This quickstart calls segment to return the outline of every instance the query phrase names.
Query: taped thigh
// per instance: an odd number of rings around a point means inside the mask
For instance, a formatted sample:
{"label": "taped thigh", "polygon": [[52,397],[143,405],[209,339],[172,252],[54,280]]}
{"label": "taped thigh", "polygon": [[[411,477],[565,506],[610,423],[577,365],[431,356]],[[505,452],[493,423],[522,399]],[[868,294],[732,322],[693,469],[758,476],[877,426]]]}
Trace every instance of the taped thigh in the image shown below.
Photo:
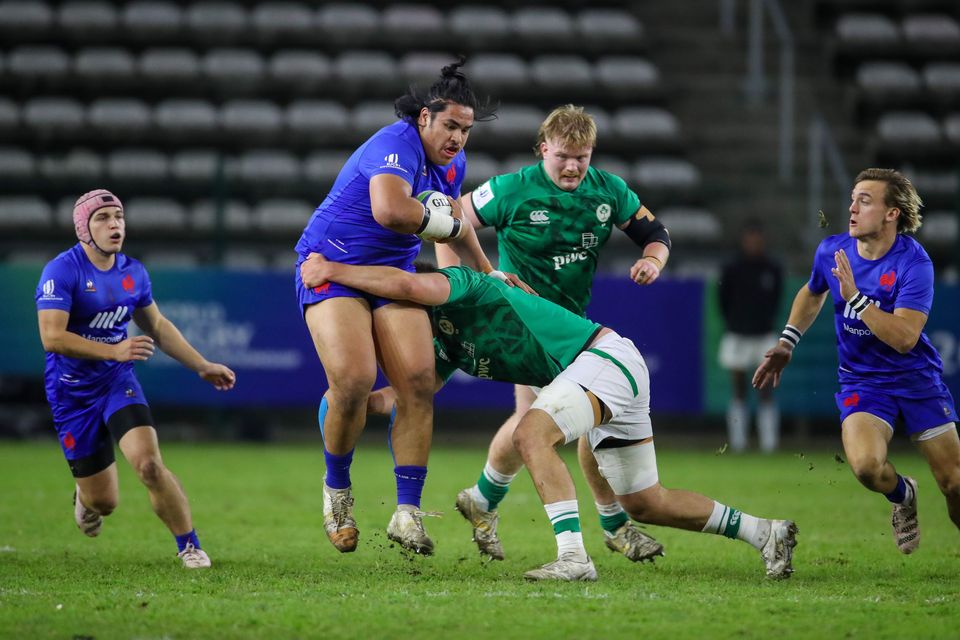
{"label": "taped thigh", "polygon": [[659,479],[657,470],[655,450],[653,442],[648,442],[643,444],[625,447],[598,449],[593,452],[598,464],[600,472],[610,485],[616,495],[621,496],[638,492],[656,485]]}
{"label": "taped thigh", "polygon": [[532,409],[539,409],[549,414],[565,436],[565,443],[572,442],[592,429],[595,425],[595,416],[593,407],[586,393],[581,386],[569,380],[559,377],[542,389],[531,406]]}

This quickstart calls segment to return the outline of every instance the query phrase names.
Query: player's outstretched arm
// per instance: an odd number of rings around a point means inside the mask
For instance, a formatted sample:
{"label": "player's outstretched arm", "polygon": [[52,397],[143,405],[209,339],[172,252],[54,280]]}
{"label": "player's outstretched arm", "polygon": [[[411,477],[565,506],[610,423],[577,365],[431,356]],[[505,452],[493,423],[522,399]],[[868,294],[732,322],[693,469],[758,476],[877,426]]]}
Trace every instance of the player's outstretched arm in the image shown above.
{"label": "player's outstretched arm", "polygon": [[798,292],[793,302],[786,327],[776,345],[766,352],[764,359],[755,372],[752,381],[754,388],[762,389],[771,386],[775,387],[779,386],[782,373],[792,358],[792,353],[801,335],[813,324],[825,301],[827,292],[815,294],[804,284]]}
{"label": "player's outstretched arm", "polygon": [[327,260],[321,254],[311,253],[300,267],[301,277],[305,287],[310,288],[318,287],[328,282],[334,282],[357,289],[381,297],[393,300],[405,300],[428,306],[443,304],[450,297],[450,283],[444,275],[437,273],[414,274],[392,267],[348,265]]}
{"label": "player's outstretched arm", "polygon": [[457,239],[444,243],[435,243],[435,248],[438,266],[442,268],[450,266],[457,266],[462,263],[476,271],[488,273],[494,269],[481,248],[475,229],[482,226],[474,211],[468,195],[457,199],[449,198],[453,209],[453,215],[464,222],[463,230]]}
{"label": "player's outstretched arm", "polygon": [[209,362],[187,341],[177,327],[160,312],[155,302],[148,306],[137,309],[134,313],[134,321],[140,329],[154,340],[165,353],[196,373],[203,379],[211,384],[218,390],[228,390],[234,387],[236,379],[235,373],[223,364]]}
{"label": "player's outstretched arm", "polygon": [[645,206],[641,206],[631,219],[619,227],[636,244],[642,248],[642,257],[636,261],[630,270],[630,278],[639,285],[648,285],[657,280],[669,257],[671,244],[668,231]]}
{"label": "player's outstretched arm", "polygon": [[119,362],[147,360],[154,352],[154,340],[148,336],[134,336],[114,345],[90,340],[67,330],[69,315],[66,311],[52,309],[38,310],[38,318],[41,340],[45,351],[70,357],[94,360],[111,360]]}

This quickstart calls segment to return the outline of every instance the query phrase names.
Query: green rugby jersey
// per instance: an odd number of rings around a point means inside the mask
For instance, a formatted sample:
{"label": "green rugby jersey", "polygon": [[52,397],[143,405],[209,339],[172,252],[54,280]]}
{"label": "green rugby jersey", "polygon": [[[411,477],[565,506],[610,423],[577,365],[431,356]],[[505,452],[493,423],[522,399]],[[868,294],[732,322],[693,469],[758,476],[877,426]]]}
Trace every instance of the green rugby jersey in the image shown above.
{"label": "green rugby jersey", "polygon": [[641,207],[639,197],[617,176],[591,167],[576,191],[564,191],[552,183],[541,162],[514,173],[494,177],[472,192],[472,203],[481,223],[496,228],[500,270],[516,273],[540,295],[582,316],[589,302],[600,249],[609,239],[614,225],[619,226],[628,221]]}
{"label": "green rugby jersey", "polygon": [[439,270],[450,281],[451,291],[448,301],[431,309],[434,327],[438,374],[446,381],[458,368],[475,377],[527,385],[542,386],[548,384],[579,355],[601,328],[598,324],[576,315],[549,301],[505,284],[497,279],[464,267],[451,267]]}

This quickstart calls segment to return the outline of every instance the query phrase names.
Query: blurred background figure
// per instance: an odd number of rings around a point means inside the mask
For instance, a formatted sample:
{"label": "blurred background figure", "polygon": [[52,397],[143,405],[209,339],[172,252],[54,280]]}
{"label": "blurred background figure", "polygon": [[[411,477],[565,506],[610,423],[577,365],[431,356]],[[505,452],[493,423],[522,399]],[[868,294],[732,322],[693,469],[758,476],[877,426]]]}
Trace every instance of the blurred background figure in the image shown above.
{"label": "blurred background figure", "polygon": [[[750,418],[750,407],[747,396],[748,376],[762,360],[765,352],[776,338],[773,327],[782,292],[783,278],[781,266],[766,253],[766,239],[762,223],[757,219],[747,219],[741,229],[738,252],[735,258],[724,266],[718,284],[718,299],[725,330],[719,349],[719,362],[722,367],[730,371],[732,389],[726,413],[728,443],[733,452],[747,449]],[[779,439],[780,415],[771,387],[758,392],[757,425],[760,449],[766,453],[777,449]]]}

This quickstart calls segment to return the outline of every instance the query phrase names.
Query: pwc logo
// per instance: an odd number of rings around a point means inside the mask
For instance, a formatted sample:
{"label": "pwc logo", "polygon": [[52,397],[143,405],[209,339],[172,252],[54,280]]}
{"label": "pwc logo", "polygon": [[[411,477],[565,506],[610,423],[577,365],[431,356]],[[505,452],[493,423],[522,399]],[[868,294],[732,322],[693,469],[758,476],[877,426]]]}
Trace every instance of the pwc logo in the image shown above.
{"label": "pwc logo", "polygon": [[854,392],[848,397],[843,399],[843,407],[855,407],[859,405],[860,398],[858,393]]}
{"label": "pwc logo", "polygon": [[894,285],[896,281],[896,272],[892,270],[887,273],[881,274],[879,278],[879,283],[882,288],[887,291],[891,290]]}

